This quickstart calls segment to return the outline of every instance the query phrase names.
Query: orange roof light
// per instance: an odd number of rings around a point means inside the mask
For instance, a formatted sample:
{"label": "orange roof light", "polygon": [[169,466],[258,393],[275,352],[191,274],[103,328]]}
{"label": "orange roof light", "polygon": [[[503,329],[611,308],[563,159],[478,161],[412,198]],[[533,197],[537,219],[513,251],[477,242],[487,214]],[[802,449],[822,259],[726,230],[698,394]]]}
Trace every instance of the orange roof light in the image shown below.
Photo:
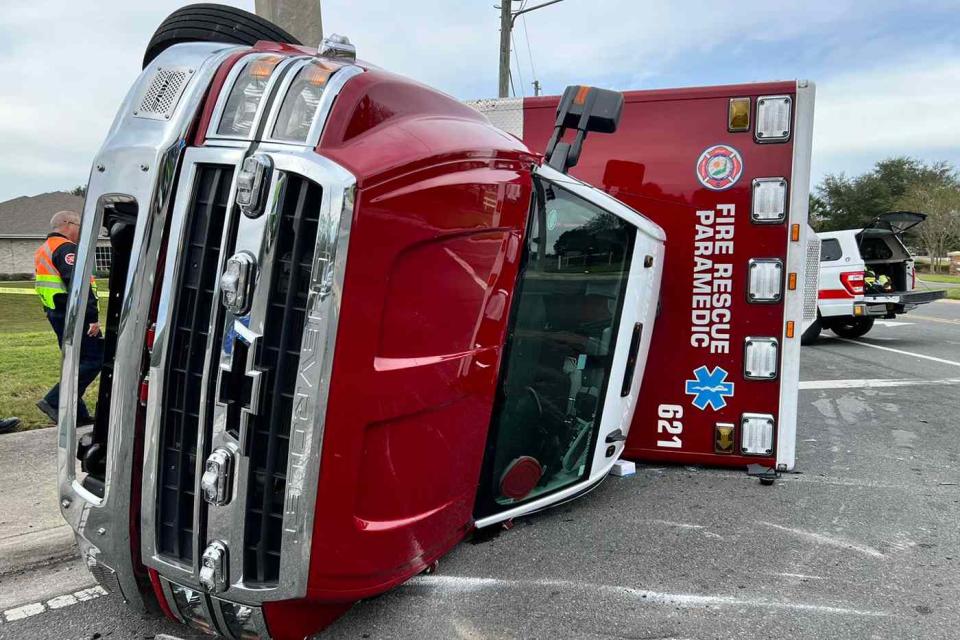
{"label": "orange roof light", "polygon": [[304,80],[308,83],[315,86],[324,86],[334,70],[326,67],[326,66],[318,64],[311,64],[304,69],[303,76]]}
{"label": "orange roof light", "polygon": [[265,79],[269,77],[282,58],[279,56],[267,56],[256,59],[251,63],[250,68],[249,75],[255,78],[261,79]]}
{"label": "orange roof light", "polygon": [[587,96],[590,90],[590,86],[580,86],[575,97],[574,102],[577,104],[584,104]]}

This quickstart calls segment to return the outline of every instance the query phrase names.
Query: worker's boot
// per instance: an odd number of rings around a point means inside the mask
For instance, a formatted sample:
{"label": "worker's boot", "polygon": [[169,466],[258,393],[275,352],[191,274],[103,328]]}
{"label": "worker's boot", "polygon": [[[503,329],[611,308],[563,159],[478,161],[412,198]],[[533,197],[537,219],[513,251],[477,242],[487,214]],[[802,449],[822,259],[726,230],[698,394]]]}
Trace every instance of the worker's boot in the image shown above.
{"label": "worker's boot", "polygon": [[20,418],[16,417],[11,417],[9,418],[0,419],[0,434],[2,434],[14,431],[19,425],[21,422]]}

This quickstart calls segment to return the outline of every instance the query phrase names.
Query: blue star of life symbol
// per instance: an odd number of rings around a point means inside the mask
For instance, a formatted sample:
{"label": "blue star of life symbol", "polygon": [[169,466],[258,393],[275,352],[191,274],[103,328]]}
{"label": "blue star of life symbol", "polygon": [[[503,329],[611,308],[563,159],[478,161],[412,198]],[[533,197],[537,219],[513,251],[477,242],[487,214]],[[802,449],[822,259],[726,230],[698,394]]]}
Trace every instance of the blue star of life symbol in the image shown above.
{"label": "blue star of life symbol", "polygon": [[693,372],[695,379],[685,381],[685,394],[694,396],[693,405],[702,411],[709,405],[714,411],[724,408],[727,404],[725,398],[734,396],[734,383],[726,381],[728,372],[720,367],[714,367],[710,372],[705,365],[701,366]]}

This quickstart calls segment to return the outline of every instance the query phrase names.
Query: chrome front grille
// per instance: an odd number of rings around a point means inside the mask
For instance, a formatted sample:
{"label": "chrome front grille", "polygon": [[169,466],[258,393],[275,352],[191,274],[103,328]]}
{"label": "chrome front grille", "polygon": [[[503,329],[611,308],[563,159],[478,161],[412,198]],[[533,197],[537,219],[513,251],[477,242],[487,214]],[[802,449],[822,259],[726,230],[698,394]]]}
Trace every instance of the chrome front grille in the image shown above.
{"label": "chrome front grille", "polygon": [[276,249],[262,340],[256,359],[256,369],[267,374],[259,410],[249,421],[249,447],[250,469],[244,535],[244,575],[251,584],[274,584],[279,577],[288,451],[295,390],[322,196],[321,187],[299,176],[288,176],[279,197]]}
{"label": "chrome front grille", "polygon": [[[142,554],[144,562],[170,581],[235,602],[257,605],[265,601],[304,597],[307,583],[320,452],[349,227],[352,219],[354,178],[339,166],[311,152],[273,151],[263,214],[245,215],[236,204],[236,191],[245,154],[241,148],[195,148],[185,152],[158,304],[156,338],[152,352],[146,426]],[[205,550],[224,549],[220,581],[215,588],[204,575]],[[222,274],[241,257],[249,267],[242,286]],[[222,293],[233,300],[241,287],[247,303],[235,307],[224,304]]]}
{"label": "chrome front grille", "polygon": [[219,351],[220,331],[208,336],[212,313],[216,312],[215,288],[234,167],[200,165],[197,171],[194,190],[188,209],[180,275],[173,296],[173,320],[170,328],[171,342],[168,353],[160,429],[159,466],[159,490],[157,506],[157,539],[159,552],[186,563],[192,563],[195,557],[194,540],[198,529],[195,521],[196,477],[199,436],[201,430],[209,432],[210,410],[203,412],[206,424],[201,424],[201,404],[211,404],[210,395],[203,386],[206,371],[206,355],[209,341]]}

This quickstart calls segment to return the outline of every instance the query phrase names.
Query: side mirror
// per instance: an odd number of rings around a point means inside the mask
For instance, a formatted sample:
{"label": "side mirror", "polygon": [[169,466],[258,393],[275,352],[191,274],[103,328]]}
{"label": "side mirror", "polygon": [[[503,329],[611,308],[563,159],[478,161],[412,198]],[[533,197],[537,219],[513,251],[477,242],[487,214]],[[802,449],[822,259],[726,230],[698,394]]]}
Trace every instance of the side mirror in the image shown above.
{"label": "side mirror", "polygon": [[[588,86],[569,86],[564,92],[558,107],[554,131],[548,144],[545,155],[550,166],[562,172],[566,171],[577,164],[587,132],[612,133],[616,131],[621,117],[624,100],[622,93]],[[562,138],[567,128],[575,128],[577,132],[574,141],[570,143],[562,142]]]}

